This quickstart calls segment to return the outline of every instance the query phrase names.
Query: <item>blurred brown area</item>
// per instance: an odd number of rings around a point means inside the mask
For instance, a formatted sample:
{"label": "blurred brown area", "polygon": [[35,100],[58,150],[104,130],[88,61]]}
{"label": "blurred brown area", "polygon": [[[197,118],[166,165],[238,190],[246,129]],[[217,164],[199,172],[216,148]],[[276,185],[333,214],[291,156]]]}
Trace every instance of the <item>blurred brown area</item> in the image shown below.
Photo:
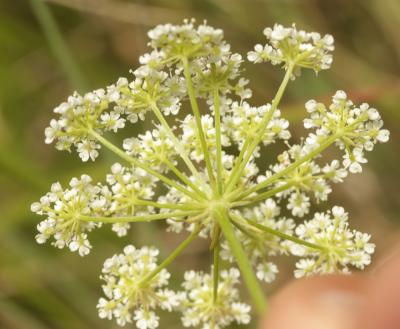
{"label": "blurred brown area", "polygon": [[[369,163],[361,175],[354,175],[336,187],[328,203],[344,205],[350,212],[353,226],[362,231],[370,232],[377,247],[378,258],[400,225],[399,163],[400,117],[399,95],[400,89],[400,2],[396,0],[182,0],[154,0],[150,1],[116,0],[0,0],[0,299],[0,328],[55,329],[115,328],[114,323],[99,320],[95,306],[101,293],[98,277],[103,261],[129,243],[141,244],[156,240],[164,255],[179,242],[180,237],[165,234],[163,225],[156,224],[137,224],[128,238],[118,239],[106,230],[93,234],[93,253],[84,260],[78,256],[47,246],[39,246],[34,242],[35,227],[39,219],[29,211],[30,204],[44,194],[53,181],[69,182],[70,177],[86,173],[101,181],[114,160],[106,151],[96,163],[82,164],[76,155],[58,151],[44,143],[43,132],[52,116],[52,109],[75,90],[83,92],[110,84],[137,66],[138,57],[146,51],[146,31],[157,23],[179,23],[184,18],[194,17],[224,29],[226,38],[234,50],[244,55],[256,43],[264,41],[262,29],[277,22],[288,25],[295,22],[299,28],[335,35],[336,45],[333,68],[316,76],[311,72],[306,72],[290,86],[281,106],[284,115],[291,120],[294,138],[299,139],[304,133],[300,122],[305,115],[303,104],[310,98],[328,101],[337,89],[344,89],[355,102],[366,101],[379,109],[391,134],[390,142],[376,147],[373,153],[368,155]],[[250,80],[254,93],[253,104],[271,101],[283,73],[277,66],[244,63],[245,74]],[[199,243],[189,250],[173,269],[179,276],[187,268],[206,269],[211,256],[207,252],[207,246]],[[280,261],[280,279],[266,290],[270,292],[290,278],[293,260]],[[180,328],[179,320],[172,317],[165,320],[162,328]],[[266,151],[261,161],[274,161]],[[326,209],[328,204],[320,204],[315,209]],[[63,39],[57,38],[57,29]]]}

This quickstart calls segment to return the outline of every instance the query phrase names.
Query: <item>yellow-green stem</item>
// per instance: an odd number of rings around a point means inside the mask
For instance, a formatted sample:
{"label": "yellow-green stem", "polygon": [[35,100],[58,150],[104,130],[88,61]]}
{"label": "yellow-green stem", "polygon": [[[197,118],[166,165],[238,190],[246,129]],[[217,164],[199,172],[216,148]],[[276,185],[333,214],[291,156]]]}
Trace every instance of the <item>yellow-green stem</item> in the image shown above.
{"label": "yellow-green stem", "polygon": [[128,155],[128,154],[93,130],[89,130],[90,135],[96,139],[107,148],[128,162],[144,170],[150,174],[156,177],[162,181],[166,184],[173,187],[178,190],[190,197],[198,201],[202,201],[199,196],[189,191],[182,186],[178,184],[174,181],[154,170],[150,168],[136,159]]}
{"label": "yellow-green stem", "polygon": [[243,277],[244,281],[253,300],[257,311],[261,316],[266,310],[267,306],[267,302],[262,289],[257,279],[250,263],[247,256],[244,251],[238,239],[235,235],[233,227],[228,217],[226,209],[222,207],[217,207],[214,211],[214,215],[219,224],[224,236],[226,239],[235,258]]}
{"label": "yellow-green stem", "polygon": [[239,222],[239,224],[247,223],[261,231],[277,236],[285,240],[288,240],[307,247],[314,249],[321,250],[325,250],[325,247],[314,244],[301,239],[296,237],[268,227],[249,219],[245,219],[235,214],[231,214],[231,218],[232,217],[234,221]]}
{"label": "yellow-green stem", "polygon": [[[261,141],[265,132],[265,131],[277,108],[290,79],[295,64],[291,63],[288,67],[283,80],[272,102],[270,110],[266,114],[261,122],[257,128],[257,134],[253,141],[246,143],[250,145],[244,152],[242,148],[244,154],[244,158],[241,162],[236,162],[235,166],[228,181],[228,184],[225,191],[230,192],[234,188],[238,181],[244,169],[251,158],[254,151]],[[250,134],[246,139],[251,139]]]}
{"label": "yellow-green stem", "polygon": [[263,193],[258,194],[247,199],[244,199],[244,197],[242,197],[246,192],[236,198],[240,199],[238,200],[243,200],[243,201],[237,204],[235,203],[231,204],[235,207],[248,206],[271,197],[275,195],[280,192],[284,191],[295,185],[295,183],[294,182],[290,182],[288,183],[283,185],[272,189]]}
{"label": "yellow-green stem", "polygon": [[336,141],[340,136],[339,134],[334,134],[329,137],[317,148],[309,153],[305,156],[297,160],[287,167],[271,176],[263,182],[251,188],[242,194],[241,193],[241,197],[244,197],[250,194],[268,186],[268,185],[272,184],[282,177],[289,173],[298,167],[305,162],[311,160]]}
{"label": "yellow-green stem", "polygon": [[109,217],[97,216],[99,217],[91,216],[79,216],[79,220],[86,221],[94,222],[111,223],[118,223],[141,222],[147,222],[156,220],[160,220],[172,218],[189,216],[198,214],[201,211],[190,210],[192,211],[181,211],[165,213],[154,214],[139,216],[115,217]]}
{"label": "yellow-green stem", "polygon": [[180,255],[185,248],[196,238],[199,233],[201,229],[200,225],[196,227],[190,235],[171,253],[155,270],[150,273],[140,281],[138,285],[141,286],[145,285],[148,282],[152,279],[158,274],[172,262],[176,259],[176,257]]}
{"label": "yellow-green stem", "polygon": [[215,192],[216,183],[215,178],[213,172],[211,160],[204,132],[202,125],[200,112],[192,82],[191,74],[188,59],[185,57],[183,57],[182,60],[187,88],[188,93],[191,106],[194,116],[196,122],[197,130],[197,134],[202,147],[205,162],[208,175],[212,186]]}
{"label": "yellow-green stem", "polygon": [[217,300],[218,296],[219,274],[219,258],[220,244],[221,243],[217,242],[214,247],[213,254],[213,298],[214,304]]}
{"label": "yellow-green stem", "polygon": [[86,90],[88,84],[82,73],[61,33],[56,21],[44,0],[30,0],[32,10],[41,26],[44,35],[56,59],[57,59],[64,74],[70,82],[73,87],[81,91]]}
{"label": "yellow-green stem", "polygon": [[164,162],[168,167],[182,182],[188,186],[195,192],[200,195],[200,196],[206,200],[208,199],[207,195],[197,187],[194,183],[190,181],[190,179],[177,169],[176,166],[167,159],[164,159]]}
{"label": "yellow-green stem", "polygon": [[201,176],[190,159],[182,145],[173,132],[168,123],[165,119],[157,105],[153,102],[151,102],[151,107],[154,113],[161,124],[166,131],[169,137],[170,137],[174,144],[175,148],[193,175],[198,178]]}
{"label": "yellow-green stem", "polygon": [[163,203],[156,202],[149,200],[141,199],[137,199],[134,201],[134,205],[150,206],[152,207],[159,208],[164,209],[162,208],[170,209],[191,210],[200,210],[204,209],[205,206],[200,204],[196,204],[184,203],[185,204]]}
{"label": "yellow-green stem", "polygon": [[220,100],[219,91],[216,87],[216,89],[214,89],[214,104],[215,120],[216,138],[216,142],[217,170],[217,182],[218,194],[222,196],[223,190],[223,181],[222,169],[223,171],[222,164],[222,157],[221,134],[221,121],[220,104]]}

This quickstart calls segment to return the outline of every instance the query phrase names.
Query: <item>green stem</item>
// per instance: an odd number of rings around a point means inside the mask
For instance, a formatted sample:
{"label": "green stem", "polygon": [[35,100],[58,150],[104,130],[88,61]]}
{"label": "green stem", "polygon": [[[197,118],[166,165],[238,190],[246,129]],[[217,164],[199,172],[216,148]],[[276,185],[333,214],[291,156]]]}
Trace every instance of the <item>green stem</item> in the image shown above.
{"label": "green stem", "polygon": [[156,275],[160,273],[162,269],[166,268],[169,264],[175,260],[177,256],[179,256],[182,252],[197,236],[201,230],[201,226],[197,226],[189,236],[170,254],[155,270],[150,273],[139,282],[138,286],[143,286],[156,276]]}
{"label": "green stem", "polygon": [[215,245],[213,252],[213,301],[214,303],[217,301],[218,295],[219,275],[219,260],[220,244],[217,242]]}
{"label": "green stem", "polygon": [[63,72],[70,82],[72,86],[80,90],[87,90],[87,84],[66,43],[51,12],[43,0],[30,0],[31,7],[40,25],[50,47],[54,55],[58,61]]}
{"label": "green stem", "polygon": [[214,89],[214,103],[215,121],[216,137],[216,141],[217,169],[217,183],[218,191],[219,195],[222,195],[223,191],[223,181],[222,169],[223,171],[222,164],[222,157],[221,134],[221,123],[220,102],[220,98],[218,88]]}
{"label": "green stem", "polygon": [[222,207],[218,207],[214,210],[214,214],[227,241],[239,267],[249,292],[252,297],[258,313],[261,315],[266,311],[267,304],[266,299],[258,281],[249,262],[248,257],[245,253],[240,243],[235,235],[233,227],[228,218],[226,209]]}
{"label": "green stem", "polygon": [[128,162],[144,170],[150,174],[156,177],[162,181],[166,184],[173,187],[178,190],[190,197],[198,201],[202,200],[195,194],[189,191],[182,186],[178,184],[174,181],[152,169],[140,162],[136,159],[130,156],[125,152],[119,148],[97,133],[93,130],[89,130],[90,135],[91,135],[107,148]]}
{"label": "green stem", "polygon": [[183,57],[182,61],[184,69],[184,73],[188,91],[189,98],[196,123],[198,135],[204,154],[204,158],[206,165],[207,172],[211,183],[215,191],[215,184],[216,186],[215,178],[213,172],[210,155],[208,151],[208,147],[202,125],[200,112],[192,82],[189,64],[187,57]]}
{"label": "green stem", "polygon": [[235,207],[237,207],[253,205],[253,204],[271,197],[277,194],[290,188],[295,185],[297,185],[293,182],[289,182],[289,183],[283,185],[272,189],[268,191],[261,193],[247,199],[243,199],[246,193],[246,192],[236,197],[238,199],[244,201],[237,204],[235,202],[231,204]]}
{"label": "green stem", "polygon": [[173,142],[176,150],[179,154],[193,175],[198,178],[201,176],[190,159],[182,145],[176,137],[173,132],[168,123],[165,119],[157,105],[153,102],[151,102],[151,107],[154,113],[161,124]]}
{"label": "green stem", "polygon": [[250,194],[268,186],[295,169],[305,162],[311,160],[336,141],[340,136],[339,134],[334,134],[325,140],[319,147],[312,151],[302,158],[300,158],[284,169],[276,173],[267,179],[263,182],[251,188],[242,194],[241,193],[241,197],[244,197]]}
{"label": "green stem", "polygon": [[203,198],[207,200],[207,195],[202,191],[192,182],[191,182],[189,178],[187,177],[176,168],[176,166],[167,159],[166,158],[162,160],[174,174],[185,184],[191,188],[192,188],[192,190],[198,194]]}
{"label": "green stem", "polygon": [[[235,167],[232,171],[231,176],[228,181],[228,184],[225,191],[230,192],[234,188],[238,181],[244,169],[251,158],[254,151],[261,141],[269,122],[273,117],[273,115],[279,104],[290,79],[295,64],[291,63],[288,68],[286,72],[283,80],[272,102],[270,109],[264,117],[257,128],[257,134],[255,138],[244,152],[242,148],[243,153],[245,152],[243,161],[236,162]],[[251,138],[249,134],[247,139]]]}
{"label": "green stem", "polygon": [[301,245],[303,245],[310,248],[320,250],[326,250],[326,248],[306,241],[296,237],[271,228],[258,223],[254,221],[249,219],[245,219],[235,214],[230,214],[233,219],[233,220],[238,221],[242,223],[247,223],[261,231],[277,236],[283,239],[291,241]]}
{"label": "green stem", "polygon": [[183,217],[199,213],[199,211],[195,211],[181,211],[166,213],[153,214],[140,216],[118,217],[104,217],[98,216],[100,217],[84,216],[79,216],[80,220],[93,222],[112,223],[118,223],[141,222],[147,222],[156,220],[160,220],[179,217]]}
{"label": "green stem", "polygon": [[192,210],[200,210],[204,209],[204,206],[200,204],[191,204],[187,203],[183,204],[162,203],[141,199],[137,199],[134,201],[134,205],[138,205],[149,206],[164,209],[162,208],[169,209]]}

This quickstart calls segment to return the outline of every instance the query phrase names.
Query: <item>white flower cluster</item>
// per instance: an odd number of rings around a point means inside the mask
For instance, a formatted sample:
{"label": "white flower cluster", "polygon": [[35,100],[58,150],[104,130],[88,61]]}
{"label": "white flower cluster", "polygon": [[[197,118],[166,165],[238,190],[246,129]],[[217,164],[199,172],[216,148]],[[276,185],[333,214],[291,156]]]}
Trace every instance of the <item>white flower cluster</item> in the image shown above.
{"label": "white flower cluster", "polygon": [[150,165],[155,170],[162,172],[170,171],[167,163],[176,164],[176,159],[178,155],[175,150],[174,142],[170,138],[167,132],[161,127],[157,127],[157,129],[149,130],[145,134],[141,134],[136,138],[129,138],[124,140],[123,147],[127,154],[133,156]]}
{"label": "white flower cluster", "polygon": [[[269,104],[258,107],[253,107],[246,102],[238,103],[239,102],[234,102],[229,109],[229,114],[224,117],[224,124],[225,130],[229,133],[231,138],[238,146],[241,151],[244,141],[248,138],[252,138],[256,135],[258,127],[263,118],[271,109],[271,105]],[[281,113],[279,110],[275,110],[273,114],[273,119],[271,119],[263,136],[262,137],[262,144],[265,146],[274,142],[278,139],[283,140],[288,140],[291,136],[291,135],[288,129],[290,123],[285,119],[281,118]],[[258,152],[255,154],[259,156]]]}
{"label": "white flower cluster", "polygon": [[[132,80],[121,78],[114,84],[81,96],[76,93],[54,110],[58,116],[45,131],[47,143],[56,142],[56,149],[69,150],[74,146],[83,162],[97,158],[101,145],[119,156],[127,164],[115,163],[103,183],[94,184],[87,174],[71,180],[70,187],[65,189],[58,183],[53,184],[50,191],[32,206],[32,211],[47,218],[38,225],[37,242],[42,243],[53,237],[52,244],[59,248],[67,247],[83,256],[88,254],[91,248],[87,233],[106,222],[118,236],[126,236],[132,223],[164,219],[168,231],[179,232],[188,231],[189,235],[165,261],[157,265],[158,250],[148,247],[139,249],[129,246],[105,262],[102,275],[105,298],[100,299],[98,306],[100,318],[115,319],[120,326],[135,322],[138,329],[152,329],[159,326],[159,318],[154,309],[182,311],[183,325],[214,329],[226,327],[233,323],[246,324],[250,323],[250,306],[239,302],[239,270],[223,270],[227,263],[237,262],[240,269],[246,271],[245,281],[258,311],[263,312],[263,298],[258,282],[271,283],[279,272],[272,258],[282,255],[301,256],[296,265],[295,276],[350,271],[351,267],[362,269],[369,264],[374,248],[369,235],[348,228],[348,216],[343,208],[336,206],[326,213],[316,213],[313,219],[299,224],[283,215],[288,212],[294,217],[305,217],[310,211],[312,202],[326,201],[334,183],[341,183],[349,173],[360,172],[365,161],[364,152],[373,150],[375,144],[388,141],[389,135],[377,110],[365,104],[355,106],[343,91],[337,91],[329,107],[310,99],[304,107],[310,116],[304,120],[304,127],[313,130],[297,144],[290,143],[289,123],[282,115],[280,100],[289,81],[305,67],[317,72],[329,68],[332,62],[333,38],[278,25],[264,30],[269,44],[256,46],[254,51],[248,53],[248,60],[257,63],[267,61],[285,66],[285,76],[272,102],[259,106],[250,105],[251,90],[247,88],[248,80],[241,76],[242,55],[233,53],[224,39],[222,30],[213,28],[204,23],[195,27],[194,20],[185,20],[182,25],[159,25],[149,32],[151,51],[139,58],[140,66],[134,71]],[[165,268],[197,237],[208,239],[215,255],[213,275],[192,271],[186,272],[182,292],[174,292],[166,288],[170,276]],[[155,122],[151,129],[124,140],[121,149],[106,138],[106,132],[116,132],[127,124],[143,120],[148,113]],[[282,141],[288,148],[278,156],[277,162],[260,171],[261,159],[265,146]],[[344,154],[343,159],[320,163],[318,159],[323,151],[335,143]],[[192,114],[178,113],[190,105]]]}
{"label": "white flower cluster", "polygon": [[319,33],[313,32],[309,33],[302,30],[297,30],[295,24],[291,27],[284,27],[279,24],[275,24],[273,28],[266,28],[263,32],[269,42],[264,46],[258,43],[254,49],[255,50],[248,53],[248,60],[255,63],[259,63],[268,61],[275,65],[283,64],[286,68],[290,65],[295,65],[299,68],[308,68],[312,69],[316,72],[323,70],[329,69],[332,63],[332,55],[330,54],[334,49],[334,38],[328,34],[322,37]]}
{"label": "white flower cluster", "polygon": [[170,311],[178,306],[181,298],[179,295],[170,290],[165,288],[168,283],[170,276],[167,270],[163,269],[154,277],[147,279],[147,275],[151,274],[157,267],[157,257],[159,252],[156,248],[145,247],[138,249],[131,245],[124,248],[124,252],[106,260],[103,267],[101,279],[104,281],[103,290],[106,297],[100,299],[97,306],[100,318],[115,319],[120,326],[124,326],[128,323],[135,321],[138,329],[153,329],[158,327],[159,323],[159,318],[153,310],[158,307],[164,310]]}
{"label": "white flower cluster", "polygon": [[207,25],[206,22],[196,27],[194,19],[188,20],[186,19],[182,25],[174,25],[170,24],[158,25],[147,33],[150,39],[149,44],[160,57],[168,61],[178,61],[181,56],[186,56],[189,58],[197,58],[205,56],[218,57],[222,53],[229,51],[230,46],[223,40],[223,31]]}
{"label": "white flower cluster", "polygon": [[294,272],[297,278],[317,273],[331,273],[339,271],[349,272],[349,265],[362,269],[371,263],[371,255],[374,251],[375,245],[369,242],[370,238],[369,234],[362,233],[348,228],[348,214],[342,207],[334,206],[331,211],[324,213],[316,213],[313,219],[300,224],[296,229],[296,235],[308,242],[310,242],[323,247],[323,250],[318,251],[296,245],[294,253],[305,258],[296,263],[297,270]]}
{"label": "white flower cluster", "polygon": [[89,254],[91,247],[86,234],[101,224],[85,220],[85,216],[101,214],[106,200],[101,194],[102,190],[100,186],[96,186],[91,184],[92,179],[86,175],[82,175],[81,179],[73,178],[70,182],[70,188],[64,190],[60,183],[54,183],[51,187],[51,191],[41,198],[40,202],[36,202],[31,205],[31,210],[40,215],[44,215],[48,218],[38,224],[37,228],[39,232],[36,236],[36,241],[41,244],[45,243],[50,237],[54,238],[53,246],[61,249],[66,246],[73,252],[77,251],[82,256]]}
{"label": "white flower cluster", "polygon": [[[204,153],[201,145],[197,142],[196,123],[194,118],[192,115],[188,115],[181,123],[181,128],[183,132],[181,139],[186,150],[190,156],[194,161],[199,162],[204,160]],[[201,116],[202,127],[205,133],[206,143],[207,141],[207,147],[210,151],[214,161],[216,154],[215,132],[214,120],[212,116],[208,115]],[[229,146],[231,142],[226,133],[224,129],[222,129],[221,134],[221,144],[225,147]],[[227,166],[233,161],[226,158]]]}
{"label": "white flower cluster", "polygon": [[347,97],[345,91],[337,91],[332,100],[332,104],[327,108],[321,103],[311,100],[306,103],[307,112],[310,113],[310,118],[304,119],[304,125],[306,129],[316,128],[316,133],[311,135],[307,138],[307,142],[313,147],[317,147],[329,135],[337,134],[337,143],[341,150],[345,150],[345,154],[343,164],[352,173],[357,173],[362,171],[361,164],[368,162],[364,156],[364,151],[372,151],[377,142],[383,143],[389,141],[389,131],[386,129],[382,129],[383,122],[377,109],[371,108],[366,102],[357,107]]}
{"label": "white flower cluster", "polygon": [[91,136],[89,130],[91,129],[99,131],[110,130],[115,132],[119,129],[125,127],[125,119],[121,118],[119,110],[108,112],[110,101],[113,97],[113,92],[108,92],[103,89],[99,89],[81,96],[76,91],[73,96],[68,97],[68,100],[54,109],[54,113],[57,113],[60,117],[58,120],[52,119],[49,126],[45,131],[46,138],[45,142],[49,144],[56,140],[56,148],[59,150],[70,150],[71,146],[75,146],[82,161],[95,160],[99,154],[98,150],[100,146],[93,136]]}
{"label": "white flower cluster", "polygon": [[[279,199],[287,199],[286,208],[290,210],[293,216],[302,217],[308,213],[311,203],[310,195],[312,195],[317,202],[326,201],[332,190],[330,183],[338,183],[343,182],[344,178],[348,175],[348,171],[343,167],[341,167],[338,160],[333,160],[331,163],[321,166],[314,161],[307,161],[298,166],[287,174],[276,180],[274,184],[275,188],[279,189],[281,187],[286,186],[285,190],[276,194]],[[258,176],[259,183],[265,181],[270,177],[284,170],[297,161],[301,160],[310,153],[304,152],[304,146],[294,144],[286,151],[278,157],[278,162],[270,167],[265,176]]]}
{"label": "white flower cluster", "polygon": [[183,314],[182,320],[184,327],[195,327],[201,324],[203,329],[219,329],[228,326],[234,322],[241,324],[248,324],[250,321],[250,312],[251,308],[249,305],[239,302],[239,290],[235,287],[239,282],[240,273],[237,269],[233,268],[221,272],[219,281],[217,297],[214,301],[213,278],[211,275],[200,272],[190,271],[185,273],[183,285],[185,292],[180,305],[180,310]]}
{"label": "white flower cluster", "polygon": [[[111,168],[111,173],[107,175],[106,179],[110,189],[103,189],[103,191],[110,191],[107,193],[109,202],[108,214],[118,217],[140,215],[147,215],[155,212],[152,208],[145,205],[141,205],[139,201],[153,198],[156,181],[156,178],[148,174],[144,170],[137,168],[127,168],[116,162]],[[113,224],[112,230],[116,232],[118,236],[125,236],[130,228],[130,224],[126,222],[118,222]]]}

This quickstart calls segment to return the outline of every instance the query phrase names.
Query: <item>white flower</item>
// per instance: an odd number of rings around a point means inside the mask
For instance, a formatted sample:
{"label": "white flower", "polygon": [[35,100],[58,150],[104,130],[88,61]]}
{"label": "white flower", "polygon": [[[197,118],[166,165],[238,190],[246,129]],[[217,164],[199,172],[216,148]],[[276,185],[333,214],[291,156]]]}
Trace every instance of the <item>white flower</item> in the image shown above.
{"label": "white flower", "polygon": [[134,316],[134,320],[136,321],[136,325],[138,329],[154,329],[158,327],[159,323],[159,318],[155,313],[151,311],[147,311],[143,309],[139,309],[135,311]]}
{"label": "white flower", "polygon": [[276,274],[278,273],[278,269],[276,265],[270,262],[266,263],[257,265],[256,274],[258,279],[267,283],[270,283],[275,280]]}
{"label": "white flower", "polygon": [[97,306],[99,309],[99,317],[103,319],[107,319],[110,320],[112,319],[113,311],[115,310],[116,306],[115,302],[111,300],[112,301],[107,300],[104,298],[100,298]]}
{"label": "white flower", "polygon": [[128,231],[130,228],[130,224],[128,223],[116,223],[112,225],[112,231],[116,232],[119,237],[122,237],[127,235]]}
{"label": "white flower", "polygon": [[313,273],[315,265],[315,261],[312,259],[300,259],[296,264],[296,270],[294,271],[294,275],[296,278],[300,278],[302,277],[311,275]]}
{"label": "white flower", "polygon": [[81,161],[87,162],[90,158],[93,162],[98,156],[99,154],[100,153],[96,150],[100,148],[100,147],[101,146],[92,141],[86,140],[77,144],[77,152],[79,153],[79,157],[83,160]]}
{"label": "white flower", "polygon": [[182,314],[182,322],[185,327],[196,326],[202,323],[204,328],[212,327],[221,328],[228,326],[234,322],[241,324],[248,324],[250,321],[250,306],[242,303],[238,303],[239,293],[237,288],[235,287],[239,280],[239,271],[235,268],[228,271],[222,271],[219,281],[217,300],[214,301],[213,288],[213,281],[211,275],[192,271],[185,273],[185,279],[183,286],[186,292],[186,298],[182,299],[180,307]]}
{"label": "white flower", "polygon": [[101,115],[101,121],[104,125],[107,130],[111,130],[115,132],[119,129],[124,128],[125,124],[125,120],[122,118],[120,118],[120,114],[119,113],[115,113],[111,112],[113,113],[105,113]]}
{"label": "white flower", "polygon": [[303,216],[309,212],[310,202],[309,196],[308,198],[305,194],[299,193],[292,193],[289,198],[288,201],[287,208],[292,211],[293,216],[303,217]]}
{"label": "white flower", "polygon": [[91,247],[92,247],[87,239],[87,234],[81,234],[78,236],[74,236],[72,240],[69,244],[69,249],[73,252],[78,251],[79,255],[81,256],[85,256],[89,254],[90,252]]}

